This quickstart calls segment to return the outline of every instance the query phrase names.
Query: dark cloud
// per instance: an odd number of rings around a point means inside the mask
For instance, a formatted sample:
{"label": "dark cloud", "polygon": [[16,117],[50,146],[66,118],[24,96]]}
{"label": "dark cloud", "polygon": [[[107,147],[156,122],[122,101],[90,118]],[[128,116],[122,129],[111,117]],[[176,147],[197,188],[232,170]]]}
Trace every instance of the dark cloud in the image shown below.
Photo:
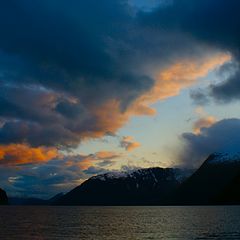
{"label": "dark cloud", "polygon": [[[120,0],[112,1],[104,0],[100,2],[96,0],[83,1],[71,0],[54,0],[50,2],[46,0],[36,1],[24,0],[20,3],[15,0],[0,3],[0,28],[1,32],[0,47],[0,117],[6,123],[0,128],[1,144],[26,142],[33,146],[42,145],[66,147],[74,147],[84,138],[100,137],[106,134],[115,132],[126,123],[133,113],[128,112],[129,105],[152,88],[156,71],[185,57],[199,57],[211,53],[211,50],[199,45],[197,41],[179,32],[162,29],[157,26],[150,27],[143,23],[148,22],[129,5],[127,0]],[[168,4],[163,3],[162,7],[167,8]],[[155,12],[152,12],[154,18]]]}
{"label": "dark cloud", "polygon": [[[10,166],[2,164],[0,170],[0,183],[1,187],[5,189],[10,196],[31,197],[38,197],[47,199],[51,197],[60,192],[66,192],[77,186],[85,180],[94,174],[98,174],[107,172],[108,171],[105,167],[109,164],[101,164],[102,162],[107,161],[100,158],[95,159],[100,153],[95,153],[97,154],[85,155],[74,155],[58,157],[52,159],[48,161],[43,164],[33,163],[29,163],[25,165],[19,165],[15,167]],[[93,155],[96,157],[93,159],[99,161],[99,166],[91,166],[87,168],[81,168],[85,165],[84,161],[91,161]]]}
{"label": "dark cloud", "polygon": [[6,144],[24,142],[29,143],[33,146],[39,146],[43,145],[50,146],[55,146],[59,147],[66,146],[76,146],[79,141],[79,136],[67,129],[63,126],[59,124],[50,124],[46,126],[44,125],[40,125],[36,123],[32,122],[23,121],[7,121],[0,130],[0,141],[2,144]]}
{"label": "dark cloud", "polygon": [[240,138],[239,134],[240,128],[240,119],[225,119],[215,123],[209,127],[202,127],[200,133],[196,134],[192,133],[186,133],[182,134],[181,139],[184,142],[185,146],[182,151],[180,155],[181,162],[185,165],[197,167],[212,153],[218,151],[238,151],[239,149]]}
{"label": "dark cloud", "polygon": [[[85,1],[78,1],[74,0],[68,1],[33,1],[25,0],[21,2],[11,0],[0,4],[0,28],[1,32],[0,49],[0,78],[1,90],[0,94],[1,118],[5,119],[6,124],[0,131],[2,142],[21,141],[25,140],[34,145],[40,144],[49,145],[70,145],[80,141],[83,135],[94,135],[94,131],[103,134],[109,130],[104,126],[100,126],[94,112],[108,101],[115,100],[120,101],[119,112],[125,111],[129,103],[151,87],[153,80],[141,72],[137,73],[121,64],[123,55],[112,47],[117,45],[116,41],[125,41],[123,31],[127,31],[128,27],[132,24],[133,18],[129,7],[126,1],[110,1],[104,0],[100,2],[95,0]],[[24,136],[20,129],[23,125],[29,130]],[[41,140],[34,139],[40,131],[43,135]],[[45,141],[49,136],[53,140]],[[8,129],[8,136],[4,137]]]}
{"label": "dark cloud", "polygon": [[208,104],[212,100],[217,103],[224,104],[232,102],[240,99],[240,90],[239,92],[240,84],[240,70],[239,63],[238,63],[234,60],[221,66],[216,73],[217,73],[217,77],[221,79],[220,83],[211,84],[206,88],[199,89],[193,90],[190,92],[190,96],[197,105],[204,105]]}
{"label": "dark cloud", "polygon": [[136,148],[140,147],[141,144],[140,143],[135,141],[133,138],[134,137],[128,136],[124,136],[120,141],[120,147],[124,148],[127,151],[131,151],[135,149]]}
{"label": "dark cloud", "polygon": [[190,93],[190,96],[192,100],[193,100],[196,105],[205,105],[210,102],[208,95],[205,93],[207,92],[202,89],[194,89],[196,90],[192,90]]}
{"label": "dark cloud", "polygon": [[103,169],[105,168],[90,166],[92,167],[87,168],[89,169],[84,170],[84,173],[91,175],[93,175],[102,174],[107,172],[110,170]]}
{"label": "dark cloud", "polygon": [[175,0],[164,7],[161,6],[153,12],[149,13],[144,13],[142,17],[144,22],[149,25],[157,26],[161,28],[174,29],[177,31],[182,31],[202,40],[212,44],[213,45],[222,47],[228,50],[237,50],[240,42],[240,35],[238,30],[240,25],[240,19],[238,14],[238,10],[240,6],[240,2],[235,0],[213,0],[209,1],[207,0],[197,1],[179,0]]}
{"label": "dark cloud", "polygon": [[69,166],[65,164],[66,162],[62,160],[53,160],[43,165],[36,165],[32,164],[21,167],[15,168],[4,166],[1,167],[0,170],[1,177],[0,182],[1,186],[4,187],[10,196],[31,197],[36,197],[48,199],[49,198],[60,192],[67,192],[87,178],[89,176],[82,171],[78,166]]}
{"label": "dark cloud", "polygon": [[[240,25],[240,19],[238,10],[240,7],[240,2],[235,0],[204,0],[198,1],[176,0],[163,7],[161,6],[153,12],[149,13],[142,13],[142,22],[150,26],[156,26],[161,29],[173,30],[184,33],[205,44],[217,48],[230,52],[237,63],[239,62],[240,58],[239,51],[240,53],[240,35],[239,31]],[[206,98],[204,95],[209,95],[214,98],[218,102],[228,102],[232,100],[239,99],[240,93],[240,69],[238,64],[238,68],[234,75],[229,77],[224,83],[210,86],[210,89],[205,89],[197,93],[191,95],[197,102],[206,103]]]}
{"label": "dark cloud", "polygon": [[230,77],[226,80],[225,81],[215,85],[211,85],[209,91],[210,89],[210,96],[214,98],[217,101],[222,103],[226,103],[230,102],[234,100],[240,100],[240,66],[236,71],[232,73]]}
{"label": "dark cloud", "polygon": [[[145,94],[144,99],[151,103],[159,99],[163,85],[160,79],[157,84],[155,79],[163,68],[165,75],[184,59],[179,77],[174,80],[179,84],[174,92],[166,86],[168,92],[162,95],[160,99],[175,95],[181,90],[182,75],[187,72],[185,68],[191,62],[220,51],[231,52],[235,61],[239,61],[239,22],[238,11],[240,2],[232,0],[203,0],[199,1],[179,0],[159,0],[161,3],[157,9],[158,1],[153,1],[153,8],[146,4],[148,11],[130,6],[128,0],[89,0],[85,1],[73,0],[21,0],[0,1],[0,144],[4,146],[8,144],[25,144],[30,147],[47,146],[54,146],[58,148],[75,147],[84,139],[101,137],[105,135],[115,136],[117,130],[125,124],[132,115],[153,114],[152,109],[141,103],[141,97],[156,85],[158,90],[152,98]],[[22,172],[8,177],[16,178],[15,186],[20,192],[25,183],[26,188],[40,189],[36,179],[50,185],[56,180],[56,184],[78,181],[79,160],[74,157],[67,167],[62,162],[46,163],[46,168],[40,165],[34,174],[29,177],[31,170],[29,167],[29,173]],[[210,93],[216,98],[238,98],[238,69],[233,75],[220,85],[212,86]],[[80,161],[87,171],[92,163],[92,158],[99,161],[98,170],[111,164],[112,159],[99,160],[97,156],[89,156]],[[46,174],[60,172],[42,179],[38,173],[46,170]],[[202,94],[195,95],[196,99],[205,98]],[[223,89],[229,89],[226,96]],[[191,74],[195,77],[202,74]]]}
{"label": "dark cloud", "polygon": [[[131,16],[127,4],[123,1],[110,2],[105,0],[100,3],[96,1],[50,1],[33,1],[24,0],[21,4],[12,0],[8,2],[2,2],[0,8],[0,27],[2,37],[0,41],[1,56],[0,61],[4,63],[1,67],[0,83],[2,87],[0,95],[1,117],[6,119],[6,123],[0,131],[2,142],[6,143],[11,141],[18,142],[25,140],[34,145],[42,144],[47,145],[71,145],[80,141],[83,132],[87,133],[102,132],[109,131],[103,126],[96,127],[98,120],[94,114],[95,108],[113,99],[118,99],[121,105],[119,111],[125,110],[130,102],[153,84],[151,78],[138,74],[131,73],[130,69],[121,69],[120,59],[114,57],[107,42],[115,39],[122,35],[123,25],[125,31],[131,23]],[[27,129],[24,134],[20,127]],[[68,97],[75,100],[70,101]]]}

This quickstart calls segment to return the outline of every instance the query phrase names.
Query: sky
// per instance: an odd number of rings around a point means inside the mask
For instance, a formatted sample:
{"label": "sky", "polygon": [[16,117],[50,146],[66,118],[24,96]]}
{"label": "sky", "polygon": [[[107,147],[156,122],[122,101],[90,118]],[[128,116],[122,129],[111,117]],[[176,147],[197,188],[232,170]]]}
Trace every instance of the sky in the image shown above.
{"label": "sky", "polygon": [[100,0],[35,0],[10,0],[0,1],[0,186],[11,196],[48,198],[60,192],[66,192],[77,186],[91,176],[109,171],[125,171],[138,168],[157,167],[170,167],[197,168],[212,152],[229,150],[238,151],[240,143],[240,113],[239,109],[240,91],[240,54],[240,20],[238,12],[240,2],[235,0]]}

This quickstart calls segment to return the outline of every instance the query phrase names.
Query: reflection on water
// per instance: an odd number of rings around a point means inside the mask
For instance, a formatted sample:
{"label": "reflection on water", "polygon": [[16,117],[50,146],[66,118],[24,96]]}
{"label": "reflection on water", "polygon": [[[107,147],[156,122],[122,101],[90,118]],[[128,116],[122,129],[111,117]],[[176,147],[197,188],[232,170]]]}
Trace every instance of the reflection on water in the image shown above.
{"label": "reflection on water", "polygon": [[0,239],[9,240],[7,239],[42,240],[48,239],[55,240],[60,240],[64,239],[73,240],[77,239],[86,240],[115,240],[128,239],[132,240],[137,239],[181,239],[185,240],[192,239],[240,239],[240,207],[236,206],[196,207],[34,207],[16,207],[12,206],[4,207],[0,207]]}

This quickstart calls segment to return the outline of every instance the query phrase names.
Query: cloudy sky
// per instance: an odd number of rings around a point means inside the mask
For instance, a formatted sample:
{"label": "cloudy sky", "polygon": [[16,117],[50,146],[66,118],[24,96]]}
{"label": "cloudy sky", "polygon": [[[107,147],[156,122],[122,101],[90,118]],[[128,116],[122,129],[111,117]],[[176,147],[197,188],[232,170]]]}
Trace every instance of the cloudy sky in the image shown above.
{"label": "cloudy sky", "polygon": [[47,198],[57,193],[69,190],[91,176],[103,172],[155,166],[166,167],[179,166],[193,168],[198,167],[211,152],[223,150],[238,150],[240,143],[240,113],[239,109],[240,91],[240,34],[240,19],[239,15],[240,1],[231,0],[85,0],[9,0],[0,2],[0,186],[11,195],[41,197]]}

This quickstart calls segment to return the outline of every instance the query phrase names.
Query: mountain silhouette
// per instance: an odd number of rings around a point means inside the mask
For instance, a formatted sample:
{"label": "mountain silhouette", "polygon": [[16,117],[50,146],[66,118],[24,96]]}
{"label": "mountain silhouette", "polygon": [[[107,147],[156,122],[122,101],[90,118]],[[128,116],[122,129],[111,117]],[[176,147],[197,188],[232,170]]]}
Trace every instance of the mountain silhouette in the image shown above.
{"label": "mountain silhouette", "polygon": [[180,186],[184,174],[184,172],[179,169],[163,168],[149,168],[147,169],[141,169],[129,172],[112,173],[108,173],[92,177],[65,195],[56,202],[57,205],[150,205],[163,204],[170,195]]}
{"label": "mountain silhouette", "polygon": [[8,198],[6,192],[2,189],[0,189],[0,205],[7,205],[8,203]]}
{"label": "mountain silhouette", "polygon": [[5,204],[9,203],[13,205],[206,205],[229,204],[240,204],[240,153],[232,152],[217,152],[210,155],[197,171],[189,170],[185,170],[177,168],[150,168],[133,170],[126,172],[111,172],[94,176],[90,178],[66,194],[60,193],[47,200],[32,198],[8,198],[4,191],[0,189],[0,203]]}
{"label": "mountain silhouette", "polygon": [[211,154],[198,170],[191,176],[178,188],[176,192],[172,197],[171,203],[182,205],[190,205],[221,204],[240,203],[239,193],[240,171],[240,154],[238,153],[218,152],[220,153]]}

